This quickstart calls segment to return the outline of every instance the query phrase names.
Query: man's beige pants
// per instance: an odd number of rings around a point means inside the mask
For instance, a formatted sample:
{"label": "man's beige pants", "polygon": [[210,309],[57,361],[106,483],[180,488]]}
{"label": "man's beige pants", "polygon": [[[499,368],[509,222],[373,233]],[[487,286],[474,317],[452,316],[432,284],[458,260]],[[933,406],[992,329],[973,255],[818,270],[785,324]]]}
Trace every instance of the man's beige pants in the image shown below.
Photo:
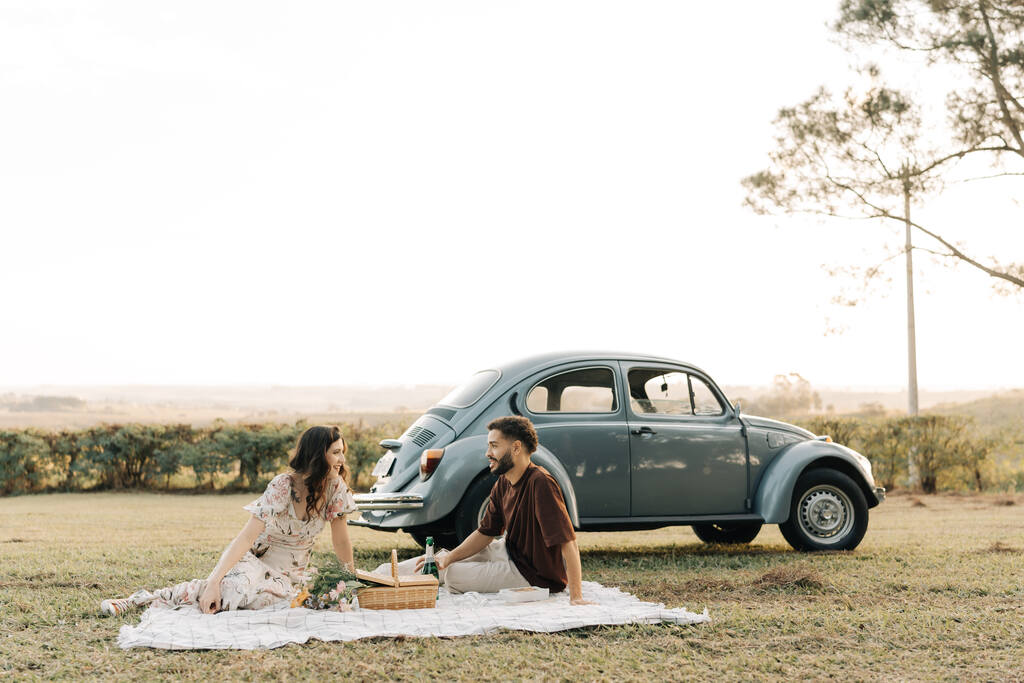
{"label": "man's beige pants", "polygon": [[[504,538],[497,538],[477,554],[453,564],[440,572],[440,582],[454,593],[478,592],[483,593],[495,593],[502,589],[526,587],[530,585],[517,569],[507,553]],[[418,557],[398,563],[399,575],[415,574]],[[373,573],[391,575],[390,563],[378,566]],[[437,555],[442,558],[448,551],[440,550]]]}

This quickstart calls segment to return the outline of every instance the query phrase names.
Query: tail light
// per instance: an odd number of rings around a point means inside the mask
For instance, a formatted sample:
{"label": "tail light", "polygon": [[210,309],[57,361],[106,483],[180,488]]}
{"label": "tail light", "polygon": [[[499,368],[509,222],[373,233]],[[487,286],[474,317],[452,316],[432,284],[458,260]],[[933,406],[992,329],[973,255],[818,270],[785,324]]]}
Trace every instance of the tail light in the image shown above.
{"label": "tail light", "polygon": [[420,461],[420,476],[421,480],[425,480],[429,478],[439,465],[444,453],[444,449],[427,449],[421,454]]}

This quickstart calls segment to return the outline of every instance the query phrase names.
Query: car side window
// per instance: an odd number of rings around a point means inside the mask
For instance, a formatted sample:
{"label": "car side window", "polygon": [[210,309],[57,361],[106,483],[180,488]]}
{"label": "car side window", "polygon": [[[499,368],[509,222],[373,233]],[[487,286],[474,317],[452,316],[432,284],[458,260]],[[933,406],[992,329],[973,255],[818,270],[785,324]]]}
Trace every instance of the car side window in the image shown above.
{"label": "car side window", "polygon": [[703,416],[715,416],[724,414],[724,409],[721,403],[717,397],[707,384],[700,378],[690,374],[690,379],[692,384],[694,407],[694,415]]}
{"label": "car side window", "polygon": [[688,415],[706,416],[724,414],[722,406],[715,394],[701,378],[685,372],[650,368],[638,368],[630,370],[628,378],[631,411],[635,414]]}
{"label": "car side window", "polygon": [[612,413],[618,410],[613,372],[608,368],[585,368],[561,373],[548,377],[537,384],[527,393],[526,406],[531,413],[550,413],[555,412],[578,413]]}
{"label": "car side window", "polygon": [[[666,372],[651,376],[652,370],[632,370],[630,374],[630,404],[634,413],[651,413],[671,415],[691,415],[692,411],[686,372]],[[635,384],[643,388],[639,391],[632,390]]]}

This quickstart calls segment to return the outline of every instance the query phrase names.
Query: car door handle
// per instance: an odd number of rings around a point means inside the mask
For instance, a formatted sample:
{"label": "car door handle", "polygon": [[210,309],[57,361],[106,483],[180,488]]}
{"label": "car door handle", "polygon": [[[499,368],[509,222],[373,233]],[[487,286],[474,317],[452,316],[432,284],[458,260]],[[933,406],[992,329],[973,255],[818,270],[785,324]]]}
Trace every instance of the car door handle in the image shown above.
{"label": "car door handle", "polygon": [[657,433],[654,430],[646,426],[642,426],[644,427],[634,428],[630,430],[632,434],[637,435],[653,435]]}

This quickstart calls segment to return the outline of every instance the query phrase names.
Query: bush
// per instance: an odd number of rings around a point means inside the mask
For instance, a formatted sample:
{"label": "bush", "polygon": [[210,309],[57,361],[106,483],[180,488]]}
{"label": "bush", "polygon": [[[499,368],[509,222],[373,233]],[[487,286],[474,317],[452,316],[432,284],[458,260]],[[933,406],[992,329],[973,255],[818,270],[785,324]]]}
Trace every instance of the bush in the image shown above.
{"label": "bush", "polygon": [[830,435],[834,442],[854,448],[851,444],[858,444],[866,426],[865,421],[848,417],[826,416],[814,416],[802,421],[801,426],[818,435]]}
{"label": "bush", "polygon": [[802,426],[817,434],[829,434],[837,442],[856,450],[870,459],[876,482],[887,489],[910,485],[910,463],[914,463],[918,478],[917,485],[923,493],[934,493],[940,490],[964,491],[969,490],[983,491],[997,485],[1011,489],[1015,484],[1013,474],[993,461],[993,455],[1013,440],[1011,436],[989,434],[977,428],[971,417],[936,415],[923,415],[915,417],[855,417],[813,416],[800,421]]}
{"label": "bush", "polygon": [[14,493],[26,493],[41,490],[45,479],[46,471],[44,464],[49,455],[49,448],[46,441],[30,430],[18,431],[5,430],[0,432],[0,493],[7,495]]}
{"label": "bush", "polygon": [[307,426],[301,422],[294,425],[267,424],[230,425],[222,423],[212,431],[210,449],[211,456],[224,464],[231,463],[238,465],[238,477],[234,486],[256,491],[265,487],[268,474],[279,471],[287,465],[289,450],[293,448],[298,437]]}

